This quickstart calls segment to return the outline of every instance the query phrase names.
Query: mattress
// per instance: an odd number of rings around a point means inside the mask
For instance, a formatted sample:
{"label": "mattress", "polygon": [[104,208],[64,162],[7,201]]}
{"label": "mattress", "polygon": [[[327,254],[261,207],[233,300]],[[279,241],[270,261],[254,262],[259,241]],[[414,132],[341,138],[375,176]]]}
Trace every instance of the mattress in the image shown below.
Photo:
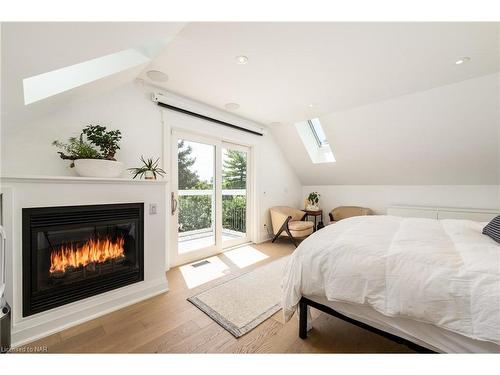
{"label": "mattress", "polygon": [[328,301],[325,297],[311,296],[305,297],[313,301],[329,307],[346,316],[369,325],[376,328],[411,341],[419,345],[437,352],[450,353],[500,353],[500,346],[491,342],[476,340],[470,338],[427,323],[399,317],[389,317],[378,312],[369,306],[365,305],[360,305],[334,301]]}

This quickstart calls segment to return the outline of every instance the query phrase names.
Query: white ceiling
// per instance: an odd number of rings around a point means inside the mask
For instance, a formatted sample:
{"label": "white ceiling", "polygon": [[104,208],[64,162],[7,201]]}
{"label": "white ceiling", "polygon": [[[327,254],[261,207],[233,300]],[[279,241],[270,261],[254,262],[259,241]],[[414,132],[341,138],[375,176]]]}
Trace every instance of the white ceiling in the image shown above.
{"label": "white ceiling", "polygon": [[[430,95],[421,97],[427,90],[490,75],[500,71],[500,23],[215,23],[2,23],[2,126],[13,128],[59,108],[69,101],[118,87],[139,77],[147,81],[146,71],[153,69],[166,73],[170,79],[159,87],[222,109],[226,103],[238,103],[241,107],[233,113],[264,124],[280,122],[282,126],[271,126],[278,142],[304,184],[426,184],[497,183],[500,179],[500,122],[497,104],[500,100],[499,78],[464,85],[447,91],[440,104],[441,91],[430,91]],[[149,64],[136,67],[28,106],[23,104],[22,79],[158,40],[168,41],[164,50]],[[292,126],[294,122],[320,116],[337,161],[333,164],[312,165]],[[249,56],[247,65],[237,65],[237,55]],[[455,61],[464,56],[472,58],[468,64],[455,65]],[[464,154],[463,149],[480,151]],[[410,165],[414,173],[408,173]]]}
{"label": "white ceiling", "polygon": [[[500,184],[500,116],[498,110],[500,91],[497,73],[500,69],[500,23],[191,23],[185,26],[164,52],[153,61],[152,68],[164,71],[171,78],[161,87],[223,109],[226,103],[238,103],[240,107],[235,113],[267,125],[279,121],[282,126],[270,126],[277,141],[302,182],[307,185],[326,184]],[[320,118],[338,162],[326,164],[312,164],[292,124],[313,117]],[[237,55],[245,55],[249,59],[246,65],[237,65]],[[456,65],[455,61],[465,56],[472,58],[467,64]]]}
{"label": "white ceiling", "polygon": [[[162,87],[223,109],[225,103],[234,102],[241,106],[236,113],[264,124],[272,122],[292,123],[304,119],[431,88],[499,71],[500,55],[499,23],[189,23],[153,63],[153,67],[168,74],[170,78]],[[471,56],[471,63],[458,66],[453,63],[462,56]],[[249,56],[247,65],[236,64],[237,55]],[[311,110],[309,104],[316,105]]]}
{"label": "white ceiling", "polygon": [[[151,69],[161,70],[170,76],[166,83],[157,85],[171,91],[223,109],[227,102],[237,103],[241,106],[235,113],[266,125],[272,122],[293,123],[304,119],[322,115],[499,71],[500,63],[500,23],[223,23],[109,23],[2,23],[2,88],[5,92],[2,110],[5,119],[18,120],[28,112],[39,115],[38,107],[45,109],[53,102],[59,105],[63,100],[49,100],[49,105],[40,104],[25,108],[22,99],[22,79],[157,40],[171,40],[163,52],[148,66],[142,67],[140,76],[148,81],[145,72]],[[106,79],[99,87],[114,87],[138,77],[137,70]],[[457,66],[453,62],[464,55],[472,58],[470,63]],[[235,57],[239,55],[249,56],[247,65],[238,65]]]}
{"label": "white ceiling", "polygon": [[2,73],[1,77],[2,99],[2,119],[5,126],[18,125],[54,110],[70,101],[105,90],[110,90],[135,79],[146,66],[140,66],[120,73],[28,106],[24,106],[23,87],[23,79],[124,50],[137,47],[157,41],[170,41],[184,25],[183,23],[96,23],[92,22],[80,23],[2,23],[1,43]]}

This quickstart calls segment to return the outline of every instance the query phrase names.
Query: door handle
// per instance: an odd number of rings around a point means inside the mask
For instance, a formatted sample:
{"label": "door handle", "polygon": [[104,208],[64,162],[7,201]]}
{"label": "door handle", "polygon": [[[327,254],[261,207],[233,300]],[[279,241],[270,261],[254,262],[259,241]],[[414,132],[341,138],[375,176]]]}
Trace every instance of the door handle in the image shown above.
{"label": "door handle", "polygon": [[172,192],[171,195],[171,215],[175,215],[175,213],[177,209],[178,202],[175,196],[174,192]]}

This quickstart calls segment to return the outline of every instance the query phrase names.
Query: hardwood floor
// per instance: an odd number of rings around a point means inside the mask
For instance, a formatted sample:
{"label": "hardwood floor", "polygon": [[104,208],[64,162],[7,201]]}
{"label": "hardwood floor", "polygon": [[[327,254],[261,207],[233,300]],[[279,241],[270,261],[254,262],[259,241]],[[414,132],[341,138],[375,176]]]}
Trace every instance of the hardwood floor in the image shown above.
{"label": "hardwood floor", "polygon": [[189,290],[179,267],[172,269],[167,273],[170,288],[169,292],[114,312],[31,343],[26,346],[46,346],[49,353],[412,353],[410,349],[313,309],[313,329],[306,340],[301,340],[298,336],[298,322],[295,318],[285,324],[280,311],[238,340],[189,302],[185,298],[236,275],[246,272],[291,253],[294,248],[285,240],[274,244],[269,242],[251,246],[269,257],[251,266],[240,269],[224,255],[217,257],[229,267],[224,276]]}

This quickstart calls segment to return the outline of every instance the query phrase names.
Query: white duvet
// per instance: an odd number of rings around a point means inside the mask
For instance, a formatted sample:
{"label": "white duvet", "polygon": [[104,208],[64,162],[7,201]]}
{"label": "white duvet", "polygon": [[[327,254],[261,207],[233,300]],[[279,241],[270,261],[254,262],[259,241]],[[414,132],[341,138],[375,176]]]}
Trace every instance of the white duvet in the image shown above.
{"label": "white duvet", "polygon": [[325,297],[329,300],[369,305],[382,314],[409,318],[434,325],[475,339],[489,341],[500,344],[500,245],[480,232],[486,223],[463,220],[439,220],[385,216],[362,216],[343,220],[322,229],[303,241],[291,257],[284,274],[282,303],[285,319],[289,320],[295,311],[301,296],[314,296]]}

